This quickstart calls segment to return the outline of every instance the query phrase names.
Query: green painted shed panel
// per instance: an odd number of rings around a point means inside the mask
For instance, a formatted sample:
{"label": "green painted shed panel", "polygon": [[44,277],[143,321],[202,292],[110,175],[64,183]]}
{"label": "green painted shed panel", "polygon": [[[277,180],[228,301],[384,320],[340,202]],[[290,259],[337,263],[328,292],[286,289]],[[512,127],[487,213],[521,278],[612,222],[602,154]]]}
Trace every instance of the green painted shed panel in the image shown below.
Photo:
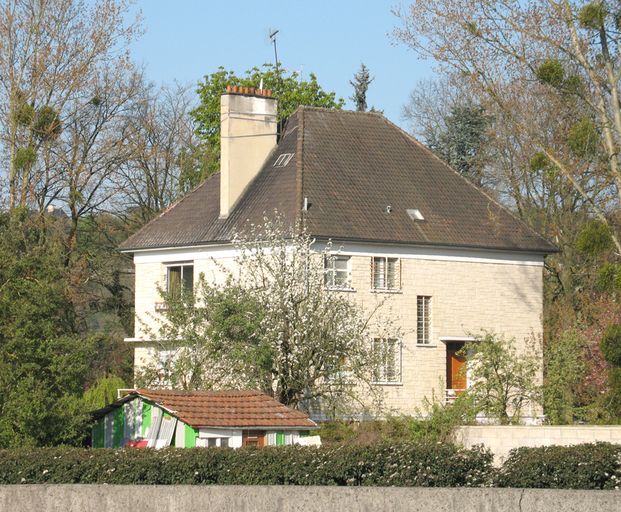
{"label": "green painted shed panel", "polygon": [[276,445],[279,446],[283,446],[285,443],[285,433],[281,431],[278,431],[276,434]]}
{"label": "green painted shed panel", "polygon": [[142,416],[141,437],[145,437],[148,429],[151,425],[152,419],[152,415],[151,411],[152,407],[151,404],[143,400],[142,405]]}
{"label": "green painted shed panel", "polygon": [[125,417],[123,408],[119,407],[114,411],[113,428],[113,440],[112,438],[113,447],[122,447],[123,443],[124,431],[124,425]]}
{"label": "green painted shed panel", "polygon": [[184,448],[191,448],[196,447],[196,439],[198,435],[198,431],[186,424],[184,424]]}
{"label": "green painted shed panel", "polygon": [[100,418],[97,422],[93,427],[92,432],[92,448],[104,448],[105,431],[105,427],[104,418]]}

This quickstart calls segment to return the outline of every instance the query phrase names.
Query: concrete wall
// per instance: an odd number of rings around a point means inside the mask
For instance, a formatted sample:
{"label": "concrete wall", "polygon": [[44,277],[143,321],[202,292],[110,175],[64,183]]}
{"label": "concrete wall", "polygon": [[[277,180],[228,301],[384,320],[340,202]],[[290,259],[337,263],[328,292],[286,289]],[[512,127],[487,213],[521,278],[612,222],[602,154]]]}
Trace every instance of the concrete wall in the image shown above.
{"label": "concrete wall", "polygon": [[587,511],[614,512],[621,510],[621,491],[601,491],[490,489],[323,487],[236,486],[142,486],[89,485],[18,485],[14,486],[0,486],[0,511],[29,512],[37,510],[49,512],[80,512],[93,510],[116,512],[120,510],[156,510],[160,512],[222,512],[295,511],[322,512],[335,510],[369,512],[389,511],[446,512],[492,512],[540,512],[583,512]]}
{"label": "concrete wall", "polygon": [[501,462],[508,454],[511,449],[524,446],[531,447],[558,445],[571,445],[601,441],[617,444],[621,444],[621,426],[468,426],[460,427],[456,433],[456,441],[468,447],[482,443],[494,453],[497,462]]}
{"label": "concrete wall", "polygon": [[[516,339],[521,350],[540,350],[539,346],[527,348],[525,339],[542,333],[543,281],[542,277],[543,261],[542,256],[483,251],[393,246],[379,246],[371,244],[336,244],[332,247],[340,250],[339,254],[350,256],[352,290],[343,293],[369,310],[381,302],[380,318],[388,315],[401,327],[402,362],[401,381],[383,386],[386,408],[396,413],[415,414],[421,408],[425,397],[444,400],[446,369],[446,340],[461,339],[485,329]],[[136,253],[136,338],[146,337],[140,321],[153,324],[154,306],[159,300],[156,283],[164,283],[167,262],[193,261],[195,279],[202,271],[208,281],[225,279],[221,267],[235,267],[235,252],[229,245],[216,248],[201,248]],[[401,269],[401,285],[398,290],[387,292],[372,289],[371,264],[373,256],[399,257]],[[418,295],[431,296],[431,343],[423,346],[416,344],[417,299]],[[139,367],[152,357],[148,343],[135,342],[135,364]],[[540,410],[524,411],[527,416],[538,416]],[[376,335],[383,337],[378,326]]]}

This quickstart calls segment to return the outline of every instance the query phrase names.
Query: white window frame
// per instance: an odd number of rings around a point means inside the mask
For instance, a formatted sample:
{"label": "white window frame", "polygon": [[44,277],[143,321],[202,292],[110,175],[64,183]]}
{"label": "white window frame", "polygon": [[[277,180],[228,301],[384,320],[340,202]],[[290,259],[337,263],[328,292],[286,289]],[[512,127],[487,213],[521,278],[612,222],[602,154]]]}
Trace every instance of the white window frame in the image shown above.
{"label": "white window frame", "polygon": [[172,268],[181,267],[180,282],[182,287],[184,283],[184,272],[186,268],[191,267],[192,269],[192,288],[189,293],[193,293],[194,289],[194,261],[182,261],[180,262],[172,262],[164,264],[165,268],[165,274],[166,292],[169,293],[171,292],[170,287],[171,282],[170,277],[170,271]]}
{"label": "white window frame", "polygon": [[[371,258],[371,289],[377,291],[399,291],[401,287],[401,260],[395,257],[381,256],[375,256]],[[390,263],[394,264],[393,279],[392,287],[390,281]],[[376,276],[380,277],[381,284],[379,286],[376,282]]]}
{"label": "white window frame", "polygon": [[[380,355],[381,360],[380,365],[377,369],[377,373],[374,378],[373,384],[384,385],[398,385],[402,383],[402,341],[398,338],[387,338],[379,337],[373,339],[374,351],[377,351],[380,347],[382,351]],[[394,376],[389,379],[388,362],[388,357],[389,353],[387,344],[394,343],[393,361],[394,371]]]}
{"label": "white window frame", "polygon": [[[416,308],[416,340],[417,346],[432,346],[432,296],[428,295],[417,295]],[[423,318],[421,318],[421,313],[420,308],[421,300],[423,305]]]}
{"label": "white window frame", "polygon": [[[351,256],[347,255],[336,254],[334,255],[324,255],[324,285],[327,289],[340,290],[352,290]],[[337,274],[345,272],[346,276],[345,283],[337,283]],[[346,270],[341,270],[336,268],[336,261],[346,261]]]}

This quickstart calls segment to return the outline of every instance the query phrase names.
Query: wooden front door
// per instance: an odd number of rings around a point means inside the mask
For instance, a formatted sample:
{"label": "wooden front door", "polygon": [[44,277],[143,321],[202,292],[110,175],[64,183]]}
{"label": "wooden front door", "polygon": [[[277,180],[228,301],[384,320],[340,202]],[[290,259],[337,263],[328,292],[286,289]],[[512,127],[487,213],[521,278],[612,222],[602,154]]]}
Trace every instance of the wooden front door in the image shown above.
{"label": "wooden front door", "polygon": [[463,347],[463,343],[454,342],[447,344],[447,366],[446,375],[447,389],[460,390],[466,389],[467,385],[466,369],[465,366],[466,362],[464,357],[457,354]]}
{"label": "wooden front door", "polygon": [[257,430],[242,430],[242,446],[252,446],[261,447],[265,446],[265,432]]}

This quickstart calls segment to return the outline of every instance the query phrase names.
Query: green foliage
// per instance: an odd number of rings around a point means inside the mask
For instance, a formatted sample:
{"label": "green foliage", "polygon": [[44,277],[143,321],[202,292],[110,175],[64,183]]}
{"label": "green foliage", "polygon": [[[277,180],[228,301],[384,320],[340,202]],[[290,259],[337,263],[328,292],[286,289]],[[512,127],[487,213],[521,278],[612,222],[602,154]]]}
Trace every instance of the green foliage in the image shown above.
{"label": "green foliage", "polygon": [[556,59],[545,59],[540,65],[536,71],[537,78],[543,83],[559,88],[563,85],[565,77],[565,71],[561,62]]}
{"label": "green foliage", "polygon": [[613,242],[609,226],[598,220],[592,220],[584,224],[576,240],[576,248],[581,252],[590,256],[598,256],[613,248]]}
{"label": "green foliage", "polygon": [[487,141],[487,130],[490,123],[490,119],[481,106],[472,104],[454,106],[445,121],[446,129],[439,133],[435,133],[428,137],[428,143],[431,149],[457,171],[473,180],[478,185],[482,185],[483,150]]}
{"label": "green foliage", "polygon": [[367,111],[367,103],[366,96],[370,83],[375,79],[370,76],[369,69],[362,62],[360,68],[354,76],[354,80],[349,82],[354,89],[354,93],[351,98],[355,103],[357,111],[363,112]]}
{"label": "green foliage", "polygon": [[320,423],[320,429],[315,433],[322,438],[322,443],[333,444],[338,444],[347,443],[353,440],[357,435],[356,430],[352,425],[340,420],[331,421]]}
{"label": "green foliage", "polygon": [[108,343],[104,336],[83,335],[80,330],[73,305],[68,294],[68,276],[66,272],[64,248],[51,229],[43,224],[41,217],[31,215],[25,211],[14,211],[10,213],[0,213],[0,287],[0,386],[0,446],[47,446],[62,443],[81,444],[88,433],[88,417],[81,401],[82,394],[99,365],[99,349]]}
{"label": "green foliage", "polygon": [[33,131],[40,139],[47,140],[55,138],[62,132],[62,124],[59,113],[52,107],[48,106],[43,106],[36,111],[33,127]]}
{"label": "green foliage", "polygon": [[603,398],[602,403],[604,409],[606,413],[606,418],[608,423],[619,423],[621,420],[621,367],[608,368],[608,380],[609,388],[606,394]]}
{"label": "green foliage", "polygon": [[621,324],[612,324],[605,331],[600,342],[600,348],[605,359],[612,367],[608,369],[608,390],[603,399],[603,404],[604,408],[612,421],[619,421],[621,418]]}
{"label": "green foliage", "polygon": [[461,353],[468,359],[472,384],[467,391],[480,411],[488,418],[492,418],[503,424],[518,423],[524,407],[540,402],[540,389],[536,382],[537,375],[540,369],[540,360],[534,347],[523,353],[519,353],[515,346],[515,339],[509,340],[490,332],[477,336],[475,342],[467,343]]}
{"label": "green foliage", "polygon": [[92,411],[105,407],[117,399],[117,390],[119,389],[128,388],[122,378],[115,376],[106,376],[100,378],[84,393],[83,400],[85,410]]}
{"label": "green foliage", "polygon": [[473,397],[467,393],[463,393],[451,404],[447,404],[437,401],[430,402],[426,399],[425,406],[426,410],[423,418],[411,420],[411,437],[414,442],[436,442],[441,443],[450,442],[456,427],[473,423],[476,416],[476,409]]}
{"label": "green foliage", "polygon": [[596,1],[585,5],[581,8],[578,14],[578,21],[581,26],[586,29],[598,30],[603,27],[608,13],[605,5],[603,1]]}
{"label": "green foliage", "polygon": [[583,118],[570,128],[568,136],[568,146],[576,156],[583,158],[593,157],[595,155],[600,144],[600,136],[595,125],[591,119],[587,118]]}
{"label": "green foliage", "polygon": [[548,342],[544,348],[544,382],[543,399],[544,411],[547,421],[552,424],[570,424],[580,417],[580,405],[579,389],[587,374],[588,368],[585,361],[587,348],[587,341],[577,330],[568,330],[559,337]]}
{"label": "green foliage", "polygon": [[597,443],[572,446],[554,446],[533,448],[525,447],[512,450],[500,470],[495,482],[497,487],[576,489],[617,489],[621,481],[621,445],[613,445],[606,443]]}
{"label": "green foliage", "polygon": [[617,368],[621,368],[621,325],[617,324],[609,326],[604,333],[600,343],[600,347],[604,357],[608,363]]}
{"label": "green foliage", "polygon": [[16,151],[14,158],[14,165],[17,170],[23,171],[27,171],[33,166],[36,161],[37,157],[36,149],[30,145],[26,147],[18,148]]}
{"label": "green foliage", "polygon": [[25,102],[21,102],[16,108],[13,115],[16,122],[19,126],[27,127],[31,125],[35,117],[35,110],[33,106]]}
{"label": "green foliage", "polygon": [[541,152],[536,152],[531,159],[529,165],[532,171],[540,171],[545,169],[550,166],[550,162],[548,158],[545,154]]}
{"label": "green foliage", "polygon": [[[204,80],[199,83],[197,91],[201,104],[191,113],[196,125],[197,134],[205,141],[215,154],[219,154],[220,138],[220,97],[225,91],[227,85],[259,88],[262,80],[264,89],[272,89],[274,97],[278,99],[278,116],[279,120],[285,119],[293,113],[298,106],[302,105],[341,109],[345,100],[336,98],[336,93],[325,91],[319,84],[315,75],[311,73],[308,80],[301,80],[298,72],[286,73],[280,66],[276,69],[272,64],[266,64],[261,67],[255,67],[240,76],[221,67],[214,73],[205,76]],[[209,163],[212,170],[217,169],[219,158]]]}
{"label": "green foliage", "polygon": [[478,449],[461,449],[449,444],[407,444],[401,443],[329,448],[291,447],[224,449],[128,449],[122,450],[100,449],[94,450],[74,449],[0,450],[0,484],[67,483],[94,484],[151,484],[278,485],[402,486],[449,487],[472,487],[487,485],[493,472],[491,453]]}
{"label": "green foliage", "polygon": [[606,262],[599,268],[597,275],[597,285],[601,290],[609,292],[621,290],[621,264],[610,262]]}

